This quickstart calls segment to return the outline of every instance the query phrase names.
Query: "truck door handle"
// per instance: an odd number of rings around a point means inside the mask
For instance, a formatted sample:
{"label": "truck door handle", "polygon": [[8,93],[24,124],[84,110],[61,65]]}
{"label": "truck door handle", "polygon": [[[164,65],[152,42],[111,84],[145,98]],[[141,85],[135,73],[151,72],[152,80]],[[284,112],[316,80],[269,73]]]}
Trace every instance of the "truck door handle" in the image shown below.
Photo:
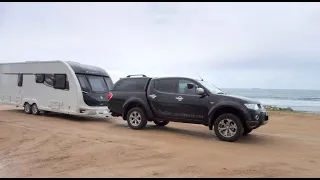
{"label": "truck door handle", "polygon": [[155,99],[157,96],[154,94],[150,94],[152,95],[148,95],[153,99]]}
{"label": "truck door handle", "polygon": [[174,99],[177,99],[179,101],[183,100],[184,99],[180,96],[179,96]]}

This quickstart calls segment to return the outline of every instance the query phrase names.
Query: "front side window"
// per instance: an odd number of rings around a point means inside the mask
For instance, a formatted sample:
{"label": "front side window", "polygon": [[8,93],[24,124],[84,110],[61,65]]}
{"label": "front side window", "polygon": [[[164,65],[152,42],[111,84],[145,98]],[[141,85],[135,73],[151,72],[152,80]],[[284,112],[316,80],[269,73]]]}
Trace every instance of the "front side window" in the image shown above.
{"label": "front side window", "polygon": [[181,94],[187,94],[196,95],[196,86],[194,86],[190,89],[188,88],[188,84],[194,84],[194,83],[188,80],[179,80],[178,85],[178,92]]}

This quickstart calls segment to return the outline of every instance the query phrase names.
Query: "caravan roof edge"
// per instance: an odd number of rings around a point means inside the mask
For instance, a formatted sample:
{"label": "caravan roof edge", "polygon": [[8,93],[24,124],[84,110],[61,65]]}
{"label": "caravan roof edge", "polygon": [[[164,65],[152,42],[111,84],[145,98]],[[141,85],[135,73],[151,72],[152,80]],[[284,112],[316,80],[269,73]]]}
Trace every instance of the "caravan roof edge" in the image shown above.
{"label": "caravan roof edge", "polygon": [[61,63],[65,61],[59,60],[51,60],[49,61],[31,61],[17,62],[12,62],[4,63],[0,63],[0,65],[4,65],[17,64],[25,64],[40,63],[45,63],[60,62]]}

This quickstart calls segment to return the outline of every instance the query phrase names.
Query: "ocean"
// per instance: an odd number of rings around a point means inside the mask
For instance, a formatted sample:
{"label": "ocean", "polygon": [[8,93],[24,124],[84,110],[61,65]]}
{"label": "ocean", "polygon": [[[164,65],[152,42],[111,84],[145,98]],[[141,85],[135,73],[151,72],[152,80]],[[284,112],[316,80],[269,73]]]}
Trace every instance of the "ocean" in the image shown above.
{"label": "ocean", "polygon": [[262,104],[267,105],[275,106],[283,108],[290,107],[294,110],[297,111],[317,113],[320,113],[320,90],[300,90],[268,89],[239,89],[221,88],[222,91],[226,93],[235,95],[244,96],[255,99],[261,102]]}

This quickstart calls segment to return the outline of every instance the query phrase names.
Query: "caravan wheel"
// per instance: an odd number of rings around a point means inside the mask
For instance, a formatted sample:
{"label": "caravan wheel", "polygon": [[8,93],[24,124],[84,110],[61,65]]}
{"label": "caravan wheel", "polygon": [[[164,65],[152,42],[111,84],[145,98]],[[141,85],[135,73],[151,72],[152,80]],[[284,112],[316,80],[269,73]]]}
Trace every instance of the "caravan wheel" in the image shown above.
{"label": "caravan wheel", "polygon": [[31,110],[32,108],[32,114],[37,115],[41,114],[40,113],[40,110],[38,108],[36,104],[33,104]]}
{"label": "caravan wheel", "polygon": [[31,110],[31,105],[29,103],[25,103],[24,108],[24,112],[27,114],[31,114],[32,113]]}

